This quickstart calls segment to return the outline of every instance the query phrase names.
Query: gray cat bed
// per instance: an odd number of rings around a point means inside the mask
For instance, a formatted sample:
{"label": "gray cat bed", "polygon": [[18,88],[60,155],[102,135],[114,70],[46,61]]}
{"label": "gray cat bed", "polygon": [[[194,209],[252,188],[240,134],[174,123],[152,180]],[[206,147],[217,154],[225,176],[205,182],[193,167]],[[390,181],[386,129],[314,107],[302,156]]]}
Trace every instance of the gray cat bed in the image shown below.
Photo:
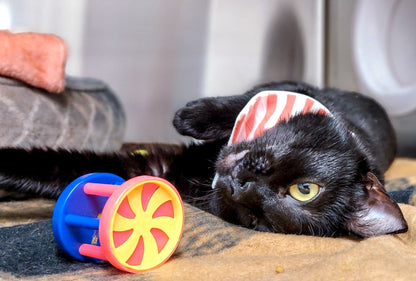
{"label": "gray cat bed", "polygon": [[88,78],[82,78],[66,77],[66,88],[62,93],[58,94],[49,93],[44,90],[30,86],[18,80],[0,76],[0,126],[1,130],[0,139],[0,147],[44,147],[74,149],[80,150],[111,151],[119,149],[122,145],[125,128],[125,115],[121,104],[112,91],[101,81]]}

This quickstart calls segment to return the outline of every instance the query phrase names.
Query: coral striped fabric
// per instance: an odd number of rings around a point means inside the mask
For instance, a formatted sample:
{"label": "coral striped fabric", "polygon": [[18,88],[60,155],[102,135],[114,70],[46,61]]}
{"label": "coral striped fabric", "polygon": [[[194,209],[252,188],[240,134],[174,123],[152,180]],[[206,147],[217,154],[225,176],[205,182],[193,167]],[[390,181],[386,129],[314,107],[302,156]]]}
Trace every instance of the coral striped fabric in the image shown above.
{"label": "coral striped fabric", "polygon": [[271,129],[281,122],[289,120],[292,117],[300,114],[313,113],[331,116],[331,114],[327,108],[318,101],[308,96],[298,93],[283,91],[262,91],[253,97],[238,115],[230,138],[228,143],[229,145],[244,141],[248,141],[260,136],[266,131]]}

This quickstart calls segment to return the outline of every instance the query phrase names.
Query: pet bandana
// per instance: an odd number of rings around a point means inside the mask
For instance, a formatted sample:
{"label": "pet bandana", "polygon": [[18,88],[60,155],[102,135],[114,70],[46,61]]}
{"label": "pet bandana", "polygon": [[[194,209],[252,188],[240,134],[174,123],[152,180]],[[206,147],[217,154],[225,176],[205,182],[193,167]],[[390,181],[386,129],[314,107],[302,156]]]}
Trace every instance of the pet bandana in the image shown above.
{"label": "pet bandana", "polygon": [[262,135],[264,132],[273,128],[282,121],[286,121],[295,116],[309,113],[320,114],[328,116],[333,116],[326,107],[318,101],[306,95],[287,91],[263,91],[253,96],[237,117],[228,145],[231,145],[243,141],[249,141]]}

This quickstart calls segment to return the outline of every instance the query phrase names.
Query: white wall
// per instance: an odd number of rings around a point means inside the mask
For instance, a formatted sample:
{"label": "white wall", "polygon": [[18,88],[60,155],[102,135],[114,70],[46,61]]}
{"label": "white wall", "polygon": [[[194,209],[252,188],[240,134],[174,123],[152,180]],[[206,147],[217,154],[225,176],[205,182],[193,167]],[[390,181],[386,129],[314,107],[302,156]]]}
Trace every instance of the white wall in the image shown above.
{"label": "white wall", "polygon": [[324,80],[324,1],[318,0],[313,1],[295,0],[261,0],[257,1],[221,0],[213,0],[211,5],[204,80],[203,95],[208,96],[225,95],[241,93],[258,83],[290,79],[302,80],[322,87]]}
{"label": "white wall", "polygon": [[205,61],[205,44],[209,5],[209,1],[179,0],[172,1],[156,0],[148,1],[126,0],[121,1],[115,0],[89,0],[87,4],[87,15],[85,20],[84,55],[84,66],[82,75],[99,78],[105,81],[114,89],[121,100],[127,113],[127,124],[126,141],[158,141],[162,142],[175,141],[181,139],[172,126],[171,122],[174,112],[188,101],[201,96],[201,86]]}

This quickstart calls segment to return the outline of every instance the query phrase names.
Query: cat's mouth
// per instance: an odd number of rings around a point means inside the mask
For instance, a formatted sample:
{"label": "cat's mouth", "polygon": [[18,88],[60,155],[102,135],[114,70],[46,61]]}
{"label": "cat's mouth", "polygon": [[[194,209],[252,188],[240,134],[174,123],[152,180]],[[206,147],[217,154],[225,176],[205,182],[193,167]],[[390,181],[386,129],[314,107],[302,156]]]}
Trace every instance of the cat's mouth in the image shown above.
{"label": "cat's mouth", "polygon": [[259,231],[266,232],[277,232],[266,219],[262,216],[258,216],[254,214],[249,214],[250,222],[249,228]]}

